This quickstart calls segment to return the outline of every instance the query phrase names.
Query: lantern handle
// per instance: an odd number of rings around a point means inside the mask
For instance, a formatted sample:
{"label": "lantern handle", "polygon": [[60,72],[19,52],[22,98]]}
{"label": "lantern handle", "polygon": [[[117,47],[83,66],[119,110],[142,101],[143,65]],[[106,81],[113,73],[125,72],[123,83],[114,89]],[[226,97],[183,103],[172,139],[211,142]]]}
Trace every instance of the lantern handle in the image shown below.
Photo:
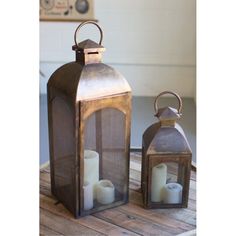
{"label": "lantern handle", "polygon": [[100,26],[94,21],[86,21],[82,23],[76,28],[74,35],[74,41],[76,46],[78,47],[77,38],[77,33],[81,28],[82,27],[87,24],[92,24],[96,26],[97,26],[98,30],[99,28],[100,34],[100,38],[99,45],[101,45],[103,38],[103,32]]}
{"label": "lantern handle", "polygon": [[157,115],[158,111],[158,100],[160,97],[161,96],[167,94],[171,94],[175,96],[178,100],[179,106],[177,110],[178,110],[178,114],[181,115],[182,107],[182,101],[180,97],[177,93],[170,91],[163,91],[165,92],[161,92],[156,98],[154,104],[154,109]]}

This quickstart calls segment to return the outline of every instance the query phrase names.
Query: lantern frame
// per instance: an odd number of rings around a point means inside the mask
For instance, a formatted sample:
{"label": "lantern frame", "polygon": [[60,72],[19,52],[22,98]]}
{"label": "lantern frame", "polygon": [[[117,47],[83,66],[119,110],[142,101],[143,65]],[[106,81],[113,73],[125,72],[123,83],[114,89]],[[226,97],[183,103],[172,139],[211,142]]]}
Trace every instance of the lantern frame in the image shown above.
{"label": "lantern frame", "polygon": [[[171,91],[164,91],[157,96],[154,103],[155,114],[159,119],[159,121],[147,128],[143,135],[142,154],[142,163],[141,186],[143,198],[143,204],[145,208],[185,208],[188,206],[188,202],[190,179],[191,170],[192,152],[184,133],[181,127],[175,121],[181,117],[182,101],[178,94]],[[178,166],[176,175],[177,179],[177,183],[181,184],[183,188],[182,191],[182,199],[181,203],[164,203],[163,201],[157,202],[151,202],[152,180],[152,172],[154,167],[162,163],[169,164],[173,163]],[[158,111],[158,98],[166,94],[172,94],[178,99],[179,105],[178,110],[168,107],[162,108]],[[160,113],[166,113],[166,116],[162,117]],[[171,142],[172,146],[167,145],[169,140]],[[180,142],[174,142],[179,138]]]}
{"label": "lantern frame", "polygon": [[[51,190],[53,195],[77,218],[127,203],[129,194],[128,188],[129,184],[129,162],[130,158],[129,154],[130,142],[131,112],[131,90],[126,80],[121,74],[105,64],[101,63],[101,54],[106,49],[101,45],[103,37],[103,31],[96,22],[88,21],[79,25],[75,31],[74,37],[75,45],[71,48],[75,51],[76,57],[76,61],[62,66],[52,74],[47,85],[48,91],[48,110],[49,132],[50,165],[51,173]],[[96,207],[90,210],[84,210],[84,195],[83,191],[84,179],[84,163],[85,135],[86,123],[90,116],[94,114],[96,118],[101,119],[96,111],[102,111],[107,108],[112,109],[120,112],[124,118],[123,136],[121,137],[124,141],[122,155],[122,160],[125,167],[125,174],[121,177],[124,184],[122,199],[109,204]],[[77,35],[80,28],[87,24],[93,24],[99,29],[101,37],[98,44],[90,40],[86,40],[78,44],[77,41]],[[69,134],[71,138],[70,142],[72,155],[69,160],[67,155],[64,160],[60,159],[64,163],[58,164],[59,161],[55,154],[67,141],[63,135],[63,129],[69,130],[63,126],[69,125],[70,130]],[[59,98],[64,103],[67,110],[70,114],[69,119],[65,114],[61,113],[63,107],[60,102],[56,111],[53,104],[55,98]],[[68,190],[60,190],[56,181],[59,177],[62,179],[60,183],[69,185]],[[101,142],[102,137],[98,127],[98,134],[96,134],[96,141]],[[102,156],[100,154],[99,168],[101,174],[102,167]],[[60,121],[56,127],[58,118]],[[110,117],[111,121],[114,118]],[[60,135],[60,128],[62,131]],[[97,124],[95,126],[97,130]]]}

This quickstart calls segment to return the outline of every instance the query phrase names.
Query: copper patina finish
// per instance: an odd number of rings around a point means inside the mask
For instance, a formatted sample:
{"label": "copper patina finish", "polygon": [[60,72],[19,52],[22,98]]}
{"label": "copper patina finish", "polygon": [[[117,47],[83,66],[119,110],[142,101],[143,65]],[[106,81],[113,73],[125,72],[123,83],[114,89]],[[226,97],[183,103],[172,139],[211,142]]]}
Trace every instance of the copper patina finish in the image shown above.
{"label": "copper patina finish", "polygon": [[[48,115],[49,127],[50,159],[52,194],[69,209],[76,218],[126,203],[128,199],[129,171],[129,159],[131,116],[131,90],[129,85],[123,76],[113,68],[101,62],[103,53],[105,49],[102,45],[103,34],[101,28],[96,22],[90,21],[82,23],[76,30],[74,36],[75,44],[72,48],[75,52],[76,60],[62,66],[54,72],[50,78],[47,86],[48,96]],[[112,204],[99,206],[87,211],[83,210],[84,200],[83,190],[84,176],[84,154],[85,144],[87,148],[93,145],[94,149],[99,153],[100,163],[100,178],[110,177],[114,178],[114,182],[122,192],[121,197],[114,201]],[[89,39],[77,44],[77,34],[80,28],[87,24],[93,24],[99,29],[101,36],[99,44]],[[117,132],[112,134],[113,130]],[[90,142],[87,140],[96,140]],[[89,124],[92,124],[89,129]],[[110,159],[108,154],[110,152]]]}
{"label": "copper patina finish", "polygon": [[[155,115],[158,119],[158,122],[147,128],[143,135],[142,150],[142,177],[141,181],[143,197],[143,203],[146,208],[164,208],[187,207],[188,201],[192,154],[191,150],[182,128],[175,122],[181,117],[182,101],[178,94],[171,91],[164,91],[158,95],[154,103]],[[151,202],[151,195],[152,168],[161,163],[176,163],[178,167],[177,182],[183,186],[182,203],[180,204],[166,204],[162,202]],[[174,95],[178,99],[179,107],[177,110],[171,107],[158,108],[158,101],[159,97],[166,94]]]}

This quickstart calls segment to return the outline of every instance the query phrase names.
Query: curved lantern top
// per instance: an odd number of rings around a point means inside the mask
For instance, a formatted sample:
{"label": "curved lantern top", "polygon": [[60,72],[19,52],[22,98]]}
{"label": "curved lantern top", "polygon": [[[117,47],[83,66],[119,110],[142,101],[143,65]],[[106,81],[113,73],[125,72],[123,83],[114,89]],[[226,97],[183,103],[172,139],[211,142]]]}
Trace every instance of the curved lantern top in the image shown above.
{"label": "curved lantern top", "polygon": [[[102,53],[106,49],[101,45],[102,41],[103,35],[102,31],[99,25],[95,22],[91,21],[87,21],[79,25],[76,30],[74,38],[75,44],[72,48],[76,54],[76,62],[71,62],[62,66],[53,73],[49,80],[48,85],[49,86],[55,87],[67,96],[71,97],[76,102],[81,100],[85,100],[99,98],[129,92],[131,92],[131,88],[125,78],[117,71],[111,67],[101,62],[102,58]],[[101,36],[99,44],[89,39],[83,41],[77,44],[77,33],[80,28],[87,24],[93,24],[97,26],[101,34]]]}
{"label": "curved lantern top", "polygon": [[[156,99],[154,105],[155,111],[155,115],[159,120],[158,122],[148,127],[145,131],[143,135],[143,143],[145,151],[148,155],[153,154],[191,154],[191,149],[185,135],[183,130],[180,125],[176,123],[176,119],[180,119],[182,107],[182,101],[180,97],[175,93],[170,91],[166,91],[159,94]],[[171,94],[175,96],[178,100],[179,104],[179,108],[177,109],[170,107],[159,108],[157,103],[160,96],[165,94]]]}

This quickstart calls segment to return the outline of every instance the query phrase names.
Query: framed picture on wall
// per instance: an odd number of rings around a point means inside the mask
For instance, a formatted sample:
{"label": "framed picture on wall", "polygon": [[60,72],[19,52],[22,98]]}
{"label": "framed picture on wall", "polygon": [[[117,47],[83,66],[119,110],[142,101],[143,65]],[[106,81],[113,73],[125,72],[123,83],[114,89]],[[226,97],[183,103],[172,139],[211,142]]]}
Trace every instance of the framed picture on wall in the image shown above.
{"label": "framed picture on wall", "polygon": [[77,21],[94,20],[94,4],[93,0],[40,0],[40,20],[43,21]]}

